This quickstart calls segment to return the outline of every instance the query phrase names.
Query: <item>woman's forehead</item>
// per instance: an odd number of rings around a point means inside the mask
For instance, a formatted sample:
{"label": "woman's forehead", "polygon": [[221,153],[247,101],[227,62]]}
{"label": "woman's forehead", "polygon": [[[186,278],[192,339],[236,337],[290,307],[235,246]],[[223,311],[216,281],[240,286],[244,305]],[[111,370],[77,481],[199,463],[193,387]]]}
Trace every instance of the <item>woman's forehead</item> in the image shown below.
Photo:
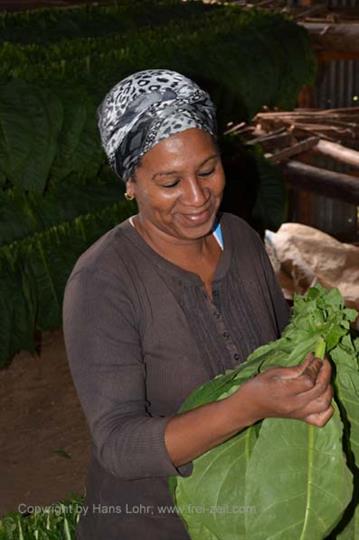
{"label": "woman's forehead", "polygon": [[142,157],[141,166],[158,173],[175,171],[181,169],[201,166],[202,163],[217,155],[217,149],[212,136],[206,132],[197,128],[193,128],[188,130],[175,134],[161,141]]}

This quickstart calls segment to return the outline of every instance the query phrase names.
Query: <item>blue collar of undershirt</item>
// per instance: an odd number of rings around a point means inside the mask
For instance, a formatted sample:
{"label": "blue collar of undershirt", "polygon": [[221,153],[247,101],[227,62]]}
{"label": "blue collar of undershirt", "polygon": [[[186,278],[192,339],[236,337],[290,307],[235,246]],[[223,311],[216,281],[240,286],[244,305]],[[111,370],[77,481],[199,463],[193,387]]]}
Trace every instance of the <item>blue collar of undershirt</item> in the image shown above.
{"label": "blue collar of undershirt", "polygon": [[223,238],[221,226],[219,222],[218,222],[213,231],[213,234],[215,237],[222,250],[224,249]]}

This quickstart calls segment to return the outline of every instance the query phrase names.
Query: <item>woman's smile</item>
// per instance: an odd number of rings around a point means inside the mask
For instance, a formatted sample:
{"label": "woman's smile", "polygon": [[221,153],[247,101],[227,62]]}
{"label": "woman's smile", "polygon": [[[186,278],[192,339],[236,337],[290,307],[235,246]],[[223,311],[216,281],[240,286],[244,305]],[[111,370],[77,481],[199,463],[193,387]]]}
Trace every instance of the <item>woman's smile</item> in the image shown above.
{"label": "woman's smile", "polygon": [[207,222],[212,216],[212,212],[208,209],[203,211],[194,213],[187,213],[179,214],[190,226],[194,226],[201,225]]}

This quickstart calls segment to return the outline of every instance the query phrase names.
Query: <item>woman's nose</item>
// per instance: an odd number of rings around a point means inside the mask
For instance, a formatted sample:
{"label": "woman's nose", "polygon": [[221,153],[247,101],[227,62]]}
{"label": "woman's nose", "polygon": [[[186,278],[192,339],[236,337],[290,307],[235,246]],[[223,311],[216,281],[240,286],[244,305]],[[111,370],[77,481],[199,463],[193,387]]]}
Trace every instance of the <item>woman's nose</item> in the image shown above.
{"label": "woman's nose", "polygon": [[201,207],[207,202],[209,193],[207,188],[201,184],[201,180],[195,177],[193,178],[189,178],[183,183],[184,189],[182,197],[184,203],[189,206],[197,207]]}

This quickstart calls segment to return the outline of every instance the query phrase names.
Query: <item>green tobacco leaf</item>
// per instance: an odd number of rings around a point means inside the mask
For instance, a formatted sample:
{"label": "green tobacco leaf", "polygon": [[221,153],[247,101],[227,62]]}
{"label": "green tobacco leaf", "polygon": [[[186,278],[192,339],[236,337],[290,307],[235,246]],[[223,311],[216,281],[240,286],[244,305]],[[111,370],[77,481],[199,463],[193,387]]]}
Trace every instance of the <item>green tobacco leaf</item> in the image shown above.
{"label": "green tobacco leaf", "polygon": [[81,99],[75,94],[69,97],[63,96],[62,102],[64,110],[64,118],[61,131],[59,135],[58,146],[56,156],[51,168],[51,176],[54,181],[60,181],[72,172],[76,171],[73,161],[73,155],[75,154],[87,120],[88,109],[85,98]]}
{"label": "green tobacco leaf", "polygon": [[238,369],[233,370],[229,370],[226,374],[217,376],[214,379],[198,388],[187,398],[181,407],[180,412],[184,412],[199,406],[221,398],[222,399],[235,391],[241,383],[258,373],[263,360],[262,355],[257,358],[252,360],[250,356],[245,364],[241,365]]}
{"label": "green tobacco leaf", "polygon": [[355,310],[350,310],[345,308],[343,299],[338,289],[332,289],[328,290],[318,285],[309,290],[305,296],[301,297],[297,295],[294,299],[293,316],[290,322],[282,334],[282,338],[292,339],[294,335],[294,341],[298,342],[299,332],[301,332],[301,340],[320,335],[326,340],[326,349],[329,351],[338,344],[342,337],[348,333],[350,327],[345,323],[352,321],[355,317]]}
{"label": "green tobacco leaf", "polygon": [[96,119],[96,107],[89,97],[86,92],[82,92],[78,89],[71,92],[61,91],[61,98],[64,110],[64,120],[61,132],[59,136],[57,153],[53,164],[50,171],[51,183],[58,183],[71,174],[75,174],[80,177],[85,178],[96,176],[100,167],[105,162],[105,156],[100,142]]}
{"label": "green tobacco leaf", "polygon": [[[262,362],[262,357],[252,361],[248,360],[246,364],[235,370],[229,370],[226,374],[217,376],[211,381],[201,386],[186,399],[179,412],[185,412],[201,405],[227,397],[233,393],[239,386],[243,382],[257,373]],[[177,486],[181,489],[182,482],[180,477],[174,476],[169,479],[169,486],[171,494],[175,498],[175,493]],[[246,433],[247,441],[254,437],[254,433]],[[205,533],[201,530],[206,527],[201,520],[200,527],[201,534]],[[185,482],[189,480],[187,478]]]}
{"label": "green tobacco leaf", "polygon": [[246,510],[252,511],[246,508],[245,495],[246,482],[245,473],[257,436],[255,428],[250,427],[231,439],[195,460],[194,470],[191,476],[185,479],[181,478],[177,479],[176,501],[179,512],[187,524],[192,540],[202,540],[206,538],[210,540],[220,539],[231,540],[245,538],[244,522],[243,517]]}
{"label": "green tobacco leaf", "polygon": [[246,537],[255,540],[287,540],[288,538],[302,540],[322,540],[336,525],[352,497],[353,487],[351,474],[347,466],[342,444],[342,425],[337,407],[334,415],[324,428],[313,428],[303,422],[283,419],[267,419],[263,421],[260,432],[247,469],[246,478],[246,493],[245,502],[246,506],[256,506],[256,512],[245,514]]}
{"label": "green tobacco leaf", "polygon": [[34,192],[26,193],[19,190],[8,190],[0,194],[0,244],[8,244],[31,236],[35,233],[72,220],[81,215],[96,212],[122,199],[123,186],[118,182],[99,182],[96,178],[89,180],[82,185],[75,182],[81,182],[77,177],[63,181],[50,191],[43,195]]}
{"label": "green tobacco leaf", "polygon": [[20,190],[10,189],[0,193],[0,245],[10,243],[14,240],[19,239],[29,234],[29,231],[36,231],[40,229],[41,223],[32,208],[27,194]]}
{"label": "green tobacco leaf", "polygon": [[15,352],[22,349],[34,351],[34,330],[46,330],[60,326],[61,322],[61,310],[63,293],[66,281],[77,259],[91,244],[112,227],[135,212],[135,204],[119,202],[97,212],[79,217],[74,220],[57,226],[10,245],[0,247],[0,367],[7,365]]}
{"label": "green tobacco leaf", "polygon": [[[351,520],[339,537],[342,540],[353,540],[359,537],[359,413],[359,372],[358,368],[359,356],[359,352],[356,348],[350,336],[347,334],[336,348],[331,351],[330,355],[335,364],[336,368],[335,387],[344,425],[345,441],[348,450],[348,462],[355,476],[356,487],[355,485],[356,496],[353,499],[349,513]],[[345,516],[345,524],[348,520],[348,516]]]}
{"label": "green tobacco leaf", "polygon": [[331,351],[330,355],[336,366],[336,373],[335,384],[338,394],[339,401],[344,406],[347,418],[350,423],[350,430],[351,442],[353,446],[352,450],[355,454],[356,462],[359,466],[359,426],[358,415],[359,393],[359,372],[358,367],[359,355],[359,351],[355,350],[353,343],[350,336],[345,336],[339,345]]}
{"label": "green tobacco leaf", "polygon": [[355,509],[352,518],[349,523],[345,528],[342,533],[341,533],[337,536],[336,540],[357,540],[359,537],[359,512],[358,495],[357,497],[357,504]]}
{"label": "green tobacco leaf", "polygon": [[51,271],[50,263],[48,255],[45,250],[39,235],[36,240],[30,242],[24,247],[23,258],[25,265],[24,272],[28,275],[30,280],[36,287],[36,295],[38,303],[38,307],[36,324],[38,329],[45,330],[58,327],[61,323],[61,315],[60,317],[62,298],[57,293],[54,284],[54,275]]}
{"label": "green tobacco leaf", "polygon": [[42,192],[45,188],[50,169],[56,153],[58,135],[61,129],[63,112],[61,103],[55,95],[44,89],[39,88],[19,80],[14,80],[8,83],[0,85],[0,165],[2,173],[13,185],[23,190],[31,190]]}

